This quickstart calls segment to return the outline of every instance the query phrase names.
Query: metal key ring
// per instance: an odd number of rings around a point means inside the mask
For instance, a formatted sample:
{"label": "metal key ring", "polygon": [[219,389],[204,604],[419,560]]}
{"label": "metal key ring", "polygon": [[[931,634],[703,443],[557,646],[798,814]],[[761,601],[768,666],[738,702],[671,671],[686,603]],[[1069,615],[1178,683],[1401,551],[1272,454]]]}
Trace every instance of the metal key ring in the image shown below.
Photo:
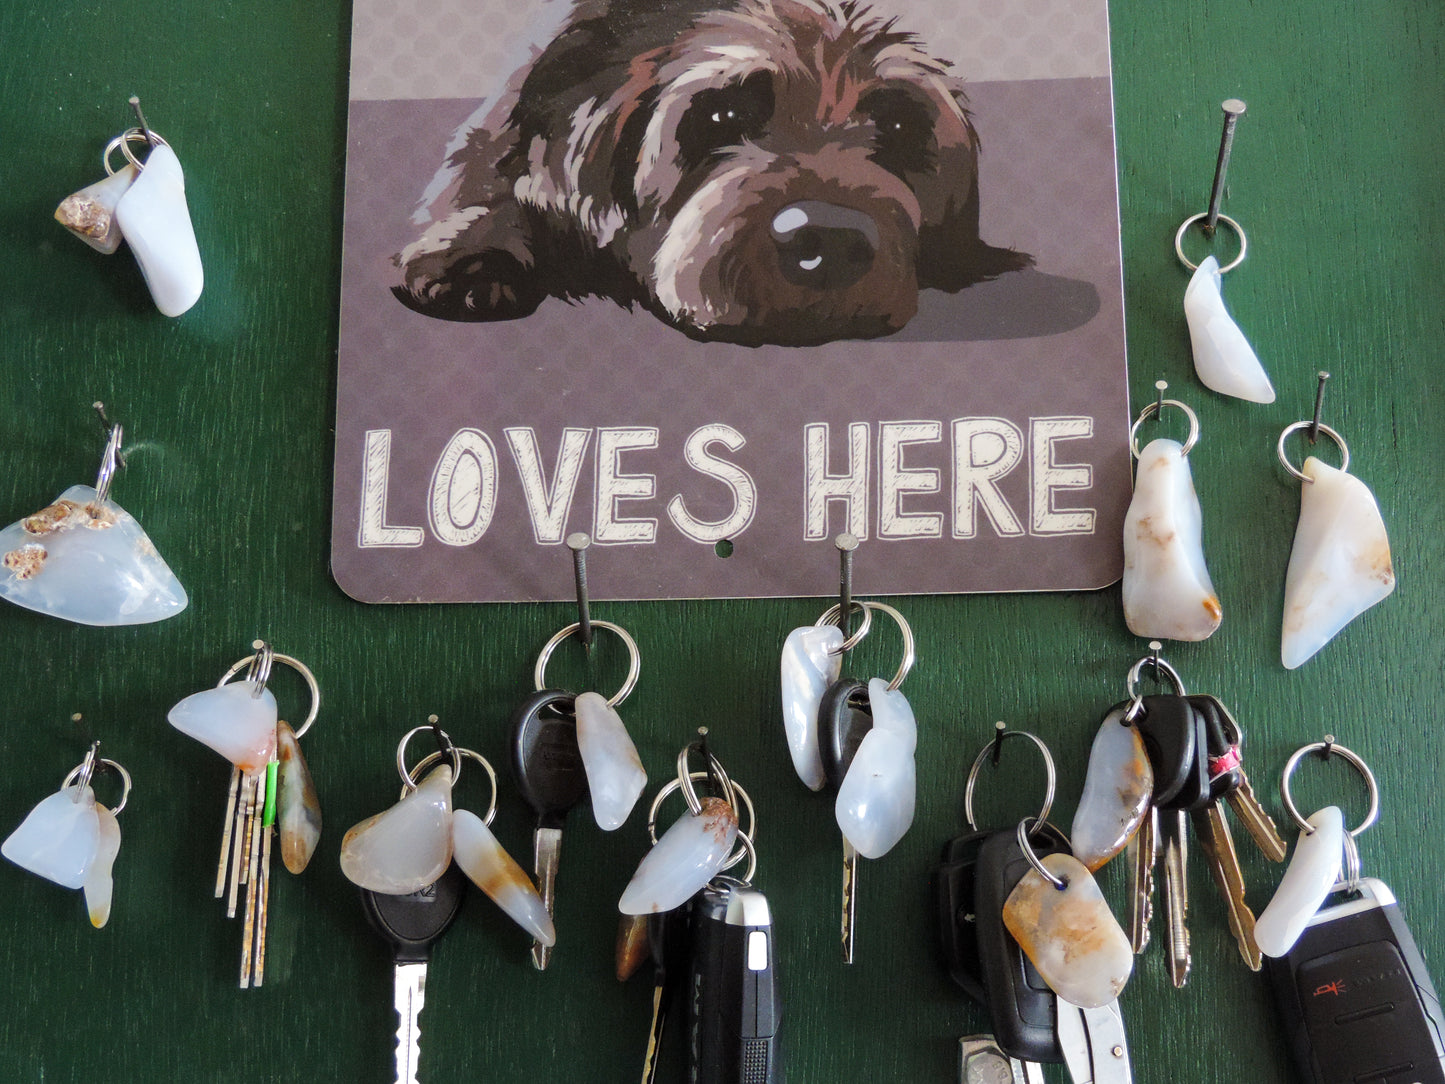
{"label": "metal key ring", "polygon": [[1174,688],[1175,695],[1181,697],[1187,696],[1187,692],[1179,674],[1167,661],[1158,655],[1157,651],[1141,658],[1133,664],[1126,677],[1126,692],[1131,702],[1124,716],[1124,723],[1133,724],[1142,708],[1143,695],[1139,692],[1139,680],[1146,665],[1151,666],[1155,673],[1156,679],[1167,679]]}
{"label": "metal key ring", "polygon": [[[622,640],[629,654],[629,670],[621,688],[607,702],[609,707],[617,707],[633,690],[640,674],[640,655],[636,642],[625,629],[614,623],[593,618],[590,622],[592,629],[601,628],[613,632]],[[558,646],[582,627],[580,622],[574,622],[561,629],[548,640],[538,657],[534,670],[534,683],[536,691],[540,692],[547,688],[545,681],[546,666]]]}
{"label": "metal key ring", "polygon": [[[721,868],[726,871],[739,863],[751,850],[755,864],[755,853],[752,849],[756,825],[755,809],[750,797],[741,784],[728,779],[728,785],[736,800],[727,802],[735,813],[745,809],[747,817],[747,830],[743,830],[740,822],[738,836],[747,840],[740,850],[733,852]],[[658,813],[663,802],[673,791],[682,789],[682,781],[675,777],[662,787],[650,806],[647,824],[648,837],[653,844],[657,844],[656,822]],[[689,772],[689,787],[692,780],[709,779],[709,773],[704,770]],[[700,815],[701,807],[700,802],[697,811],[689,810],[689,815]]]}
{"label": "metal key ring", "polygon": [[132,788],[131,776],[123,766],[112,760],[94,757],[92,749],[84,762],[74,768],[67,775],[61,785],[62,792],[73,783],[82,788],[89,786],[95,767],[98,766],[110,768],[118,774],[122,783],[122,791],[119,803],[109,811],[114,816],[118,816],[125,807]]}
{"label": "metal key ring", "polygon": [[1178,408],[1185,413],[1189,421],[1189,433],[1181,448],[1181,456],[1187,456],[1197,442],[1200,430],[1197,414],[1186,404],[1176,399],[1164,399],[1160,401],[1151,401],[1142,408],[1138,417],[1130,429],[1130,450],[1136,460],[1141,456],[1137,440],[1137,433],[1144,421],[1160,412],[1161,404]]}
{"label": "metal key ring", "polygon": [[[1238,237],[1240,244],[1239,252],[1231,262],[1220,267],[1220,274],[1224,274],[1238,266],[1244,260],[1247,249],[1247,238],[1240,224],[1229,216],[1218,214],[1217,221],[1228,226]],[[1209,219],[1208,211],[1188,217],[1177,230],[1175,238],[1175,247],[1176,255],[1184,266],[1191,271],[1197,270],[1198,266],[1186,257],[1183,250],[1183,237],[1193,224]]]}
{"label": "metal key ring", "polygon": [[[1033,869],[1057,890],[1062,890],[1068,887],[1068,881],[1055,875],[1048,870],[1034,851],[1028,840],[1030,818],[1025,818],[1017,824],[1016,837],[1020,851]],[[1044,822],[1037,818],[1033,823],[1037,826],[1041,826]]]}
{"label": "metal key ring", "polygon": [[106,446],[103,452],[95,486],[97,503],[104,503],[108,497],[114,476],[118,468],[124,466],[124,459],[121,453],[123,430],[121,425],[115,424],[109,427]]}
{"label": "metal key ring", "polygon": [[[1285,469],[1296,478],[1307,484],[1314,482],[1290,462],[1285,453],[1286,440],[1294,432],[1311,429],[1316,424],[1309,420],[1295,422],[1285,428],[1281,433],[1277,443],[1277,454]],[[1342,463],[1338,469],[1343,473],[1347,473],[1350,460],[1349,449],[1343,437],[1334,429],[1320,422],[1318,432],[1327,436],[1337,444],[1342,456]]]}
{"label": "metal key ring", "polygon": [[261,676],[256,696],[269,679],[272,662],[280,662],[296,670],[306,682],[311,696],[310,708],[301,726],[293,731],[298,740],[310,729],[318,714],[320,701],[319,687],[313,672],[304,664],[290,656],[275,652],[266,641],[258,640],[252,643],[257,653],[239,660],[228,669],[217,684],[218,688],[225,685],[244,669],[248,671],[246,680],[251,680],[252,663],[256,663],[255,672]]}
{"label": "metal key ring", "polygon": [[[851,636],[847,636],[839,646],[829,650],[829,654],[843,654],[850,650],[865,638],[871,628],[872,612],[863,602],[853,600],[850,604],[850,613],[856,610],[863,614],[863,620],[859,627]],[[846,629],[841,623],[841,603],[835,603],[815,622],[814,627],[821,627],[839,622],[839,627]]]}
{"label": "metal key ring", "polygon": [[[471,758],[481,765],[487,774],[491,785],[491,798],[485,815],[482,819],[485,825],[490,825],[494,818],[497,807],[497,779],[494,769],[485,758],[473,750],[452,746],[450,756],[454,763],[459,765],[461,757]],[[421,779],[431,766],[447,758],[449,754],[437,749],[423,757],[412,770],[403,786],[402,793],[403,798],[416,790],[418,784],[412,780]],[[454,767],[454,786],[460,772]]]}
{"label": "metal key ring", "polygon": [[140,173],[145,167],[144,163],[137,159],[128,147],[131,142],[145,143],[152,146],[169,146],[168,142],[155,132],[151,132],[148,139],[146,132],[138,127],[128,129],[123,133],[113,138],[107,145],[103,153],[103,165],[108,176],[114,175],[117,171],[112,168],[110,162],[111,155],[117,148],[121,149],[124,156]]}
{"label": "metal key ring", "polygon": [[[904,650],[903,658],[895,675],[888,685],[888,691],[894,691],[898,689],[916,662],[916,642],[910,625],[899,611],[890,605],[882,602],[860,600],[855,604],[865,608],[865,612],[874,610],[888,614],[898,626],[902,635]],[[836,618],[839,606],[835,603],[822,617],[817,624],[825,624]],[[854,639],[860,639],[868,624],[865,620],[864,626],[855,635]],[[846,640],[845,647],[852,646]]]}
{"label": "metal key ring", "polygon": [[1369,807],[1364,819],[1356,828],[1347,830],[1349,836],[1357,837],[1376,822],[1379,811],[1379,794],[1376,778],[1364,760],[1351,750],[1337,743],[1331,735],[1327,735],[1324,741],[1307,744],[1296,750],[1286,762],[1280,784],[1281,797],[1287,811],[1297,826],[1306,834],[1311,834],[1314,830],[1300,813],[1292,798],[1290,790],[1290,778],[1301,759],[1311,752],[1322,752],[1325,756],[1336,755],[1348,762],[1361,776],[1365,782],[1369,797]]}
{"label": "metal key ring", "polygon": [[[460,779],[462,750],[453,743],[449,734],[435,724],[436,717],[432,716],[428,724],[412,728],[403,736],[398,745],[396,756],[396,764],[404,785],[404,794],[417,788],[418,784],[414,772],[407,770],[405,762],[405,750],[410,739],[419,733],[428,732],[435,735],[441,747],[437,752],[451,760],[453,772],[453,785]],[[426,763],[431,754],[418,764]]]}
{"label": "metal key ring", "polygon": [[692,784],[694,773],[689,772],[688,761],[691,752],[696,748],[704,754],[708,762],[708,769],[702,773],[704,777],[715,780],[725,801],[737,808],[733,797],[734,785],[720,761],[709,751],[704,743],[707,730],[699,727],[699,739],[686,746],[680,751],[676,760],[676,779],[689,810],[694,815],[701,813],[701,803]]}
{"label": "metal key ring", "polygon": [[979,772],[985,760],[993,750],[996,742],[1000,743],[1007,738],[1016,736],[1026,738],[1033,742],[1042,755],[1046,772],[1046,793],[1042,807],[1035,820],[1040,823],[1046,822],[1056,791],[1056,775],[1055,766],[1048,748],[1042,740],[1030,732],[1019,730],[1002,730],[980,750],[973,763],[967,776],[964,795],[964,807],[966,820],[971,830],[978,831],[974,815],[973,800]]}
{"label": "metal key ring", "polygon": [[1353,835],[1346,833],[1343,837],[1343,851],[1341,871],[1335,886],[1332,886],[1332,891],[1337,890],[1354,891],[1359,887],[1362,869],[1357,841]]}

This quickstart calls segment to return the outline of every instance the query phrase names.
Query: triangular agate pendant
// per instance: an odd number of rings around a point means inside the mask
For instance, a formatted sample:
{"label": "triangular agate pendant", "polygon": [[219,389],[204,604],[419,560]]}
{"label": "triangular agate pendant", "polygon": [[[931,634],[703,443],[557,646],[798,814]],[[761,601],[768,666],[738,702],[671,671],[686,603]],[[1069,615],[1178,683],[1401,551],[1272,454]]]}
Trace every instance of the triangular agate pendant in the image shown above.
{"label": "triangular agate pendant", "polygon": [[50,795],[35,806],[22,823],[0,846],[0,854],[10,861],[65,888],[76,889],[84,886],[98,851],[100,828],[95,797],[90,788],[71,786]]}
{"label": "triangular agate pendant", "polygon": [[1222,621],[1222,610],[1206,567],[1202,547],[1202,516],[1187,457],[1178,441],[1160,438],[1150,442],[1139,455],[1136,487],[1126,515],[1123,539],[1125,559],[1122,586],[1124,617],[1131,632],[1142,638],[1200,642],[1214,633]]}
{"label": "triangular agate pendant", "polygon": [[1281,658],[1285,668],[1295,669],[1315,654],[1357,616],[1387,597],[1394,590],[1395,582],[1387,533],[1373,494],[1362,481],[1313,457],[1308,457],[1301,470],[1310,481],[1302,486],[1300,514],[1286,576]]}
{"label": "triangular agate pendant", "polygon": [[343,837],[340,860],[343,875],[359,887],[384,894],[407,895],[434,883],[447,869],[453,858],[451,792],[454,774],[449,764],[433,770],[415,789],[390,808],[353,826]]}
{"label": "triangular agate pendant", "polygon": [[195,304],[203,289],[203,272],[197,242],[185,198],[183,170],[171,147],[161,144],[151,150],[138,177],[121,198],[115,209],[115,220],[137,260],[157,308],[166,316],[179,316]]}
{"label": "triangular agate pendant", "polygon": [[0,530],[0,597],[23,607],[80,624],[102,626],[144,624],[171,617],[187,607],[187,594],[136,520],[112,500],[98,500],[95,488],[78,484],[67,489],[53,504]]}
{"label": "triangular agate pendant", "polygon": [[54,217],[73,234],[98,251],[108,255],[116,252],[123,238],[114,216],[115,209],[121,198],[133,183],[137,175],[136,167],[128,162],[122,169],[66,198],[58,207]]}
{"label": "triangular agate pendant", "polygon": [[256,683],[251,681],[237,681],[191,694],[171,708],[167,717],[172,726],[216,751],[246,773],[261,772],[275,755],[277,746],[277,705],[272,693],[263,687],[256,696]]}
{"label": "triangular agate pendant", "polygon": [[1269,378],[1250,344],[1224,306],[1221,290],[1222,278],[1217,259],[1210,255],[1199,264],[1185,292],[1184,309],[1189,329],[1196,372],[1203,384],[1216,392],[1258,403],[1272,403],[1275,399],[1275,392]]}

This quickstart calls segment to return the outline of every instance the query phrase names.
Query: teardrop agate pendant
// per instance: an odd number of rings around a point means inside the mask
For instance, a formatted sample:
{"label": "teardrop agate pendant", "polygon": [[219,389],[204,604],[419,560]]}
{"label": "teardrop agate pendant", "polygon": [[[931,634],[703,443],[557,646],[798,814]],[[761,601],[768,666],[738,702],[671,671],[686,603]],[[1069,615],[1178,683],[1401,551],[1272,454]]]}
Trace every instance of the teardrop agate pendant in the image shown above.
{"label": "teardrop agate pendant", "polygon": [[781,685],[784,728],[793,765],[800,780],[812,791],[821,790],[826,778],[819,745],[819,713],[824,691],[841,677],[843,632],[837,625],[804,626],[791,631],[785,640],[781,660]]}
{"label": "teardrop agate pendant", "polygon": [[65,228],[96,250],[107,256],[116,252],[123,238],[114,217],[115,207],[138,175],[136,167],[128,163],[122,169],[66,198],[58,207],[54,216]]}
{"label": "teardrop agate pendant", "polygon": [[1216,258],[1211,255],[1198,265],[1185,292],[1183,306],[1189,330],[1196,372],[1203,384],[1218,393],[1264,404],[1274,402],[1276,395],[1268,376],[1250,344],[1225,307],[1221,293],[1222,273]]}
{"label": "teardrop agate pendant", "polygon": [[623,824],[646,785],[647,775],[637,751],[617,711],[598,693],[589,691],[578,695],[575,700],[577,743],[587,777],[594,816],[599,827],[606,831],[614,830]]}
{"label": "teardrop agate pendant", "polygon": [[1129,707],[1128,703],[1112,708],[1101,724],[1091,748],[1083,790],[1069,836],[1074,854],[1090,872],[1096,871],[1123,850],[1140,826],[1150,807],[1154,781],[1152,766],[1138,728],[1124,721]]}
{"label": "teardrop agate pendant", "polygon": [[452,820],[453,858],[465,874],[511,918],[537,941],[548,946],[554,945],[556,937],[553,921],[530,879],[520,866],[501,845],[484,821],[467,809],[453,811]]}
{"label": "teardrop agate pendant", "polygon": [[917,743],[917,725],[909,703],[899,689],[890,690],[885,680],[873,677],[868,683],[868,700],[874,726],[864,736],[839,787],[835,805],[835,817],[843,836],[860,855],[869,858],[881,858],[901,839],[911,825],[915,811],[916,791],[915,751]]}
{"label": "teardrop agate pendant", "polygon": [[646,914],[673,910],[693,897],[717,874],[732,851],[737,838],[738,820],[733,808],[719,797],[702,798],[700,814],[684,813],[659,839],[644,857],[620,898],[619,909],[624,914]]}
{"label": "teardrop agate pendant", "polygon": [[1327,806],[1306,819],[1313,831],[1301,833],[1285,873],[1273,897],[1257,919],[1254,932],[1257,946],[1265,956],[1277,958],[1287,954],[1328,896],[1341,871],[1345,834],[1342,811],[1338,807]]}

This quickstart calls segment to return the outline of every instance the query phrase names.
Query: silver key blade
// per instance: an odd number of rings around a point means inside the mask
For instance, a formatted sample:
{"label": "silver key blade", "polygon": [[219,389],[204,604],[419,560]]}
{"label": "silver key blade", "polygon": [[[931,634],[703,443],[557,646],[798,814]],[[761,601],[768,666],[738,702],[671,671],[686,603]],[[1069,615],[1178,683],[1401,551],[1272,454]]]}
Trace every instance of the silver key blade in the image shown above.
{"label": "silver key blade", "polygon": [[1035,1062],[1027,1062],[1011,1058],[1002,1052],[993,1036],[989,1035],[964,1036],[960,1041],[959,1084],[1044,1084],[1042,1066]]}
{"label": "silver key blade", "polygon": [[1163,899],[1168,940],[1170,979],[1176,988],[1182,988],[1186,981],[1191,964],[1189,933],[1187,925],[1187,834],[1186,813],[1177,811],[1163,811],[1159,822],[1164,868]]}
{"label": "silver key blade", "polygon": [[424,994],[427,963],[400,963],[395,965],[394,988],[394,1003],[399,1019],[395,1057],[396,1071],[396,1084],[417,1084],[420,1033],[419,1016],[424,1004]]}
{"label": "silver key blade", "polygon": [[1239,787],[1225,796],[1231,808],[1263,855],[1272,862],[1284,862],[1288,846],[1280,836],[1274,822],[1257,799],[1242,765],[1236,769],[1239,779]]}
{"label": "silver key blade", "polygon": [[[554,917],[556,882],[559,867],[562,832],[561,828],[539,827],[534,832],[534,871],[538,881],[538,891],[549,917]],[[531,951],[532,965],[539,970],[546,970],[550,961],[552,947],[534,941]]]}
{"label": "silver key blade", "polygon": [[1200,846],[1210,867],[1212,877],[1227,906],[1229,926],[1243,958],[1252,971],[1260,971],[1263,959],[1254,937],[1255,917],[1245,901],[1245,887],[1236,851],[1225,815],[1218,803],[1212,803],[1205,809],[1194,813],[1192,818]]}
{"label": "silver key blade", "polygon": [[846,964],[851,964],[854,959],[854,935],[856,915],[856,901],[858,869],[858,855],[856,850],[848,840],[843,838],[843,858],[841,940],[843,959]]}
{"label": "silver key blade", "polygon": [[1151,808],[1126,847],[1129,877],[1128,890],[1128,931],[1133,952],[1138,955],[1144,951],[1150,940],[1149,924],[1153,916],[1154,868],[1158,856],[1157,827],[1158,811]]}

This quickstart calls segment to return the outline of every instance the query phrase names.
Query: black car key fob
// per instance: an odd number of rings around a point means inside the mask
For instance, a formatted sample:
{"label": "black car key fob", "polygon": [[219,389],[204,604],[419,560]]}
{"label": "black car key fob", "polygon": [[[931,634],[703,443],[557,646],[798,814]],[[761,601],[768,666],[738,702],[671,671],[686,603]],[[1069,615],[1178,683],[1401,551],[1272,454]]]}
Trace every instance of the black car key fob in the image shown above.
{"label": "black car key fob", "polygon": [[[994,1037],[1005,1054],[1025,1062],[1058,1063],[1065,1061],[1056,1030],[1057,1013],[1055,996],[1003,924],[1003,904],[1031,866],[1019,847],[1015,830],[995,832],[981,845],[975,869],[975,924],[979,956]],[[1028,835],[1030,845],[1039,857],[1069,851],[1068,842],[1059,830],[1046,822]]]}
{"label": "black car key fob", "polygon": [[1310,1084],[1445,1084],[1445,1016],[1416,944],[1389,888],[1377,879],[1364,878],[1357,891],[1332,894],[1287,955],[1264,963],[1301,1078]]}
{"label": "black car key fob", "polygon": [[935,885],[940,956],[951,977],[970,997],[981,1005],[987,1005],[987,995],[984,987],[976,930],[975,900],[976,866],[983,845],[995,832],[976,831],[958,837],[945,845]]}
{"label": "black car key fob", "polygon": [[873,726],[867,683],[849,678],[842,678],[827,687],[820,702],[818,717],[820,752],[828,784],[835,791],[841,784],[864,737]]}
{"label": "black car key fob", "polygon": [[708,885],[693,901],[692,957],[688,999],[691,1084],[779,1084],[783,1078],[776,1044],[781,1011],[774,968],[773,933],[769,905],[761,891],[721,878]]}

